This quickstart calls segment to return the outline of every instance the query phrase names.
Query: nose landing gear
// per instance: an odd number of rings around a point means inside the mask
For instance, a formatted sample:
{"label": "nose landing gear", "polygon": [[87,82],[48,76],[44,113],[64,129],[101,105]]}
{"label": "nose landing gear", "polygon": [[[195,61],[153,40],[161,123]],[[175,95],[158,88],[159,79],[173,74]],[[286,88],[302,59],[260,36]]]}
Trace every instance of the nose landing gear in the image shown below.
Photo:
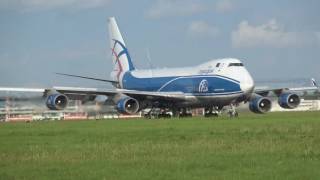
{"label": "nose landing gear", "polygon": [[227,113],[230,118],[237,118],[239,114],[238,113],[235,108],[235,105],[234,104],[230,104],[229,108],[227,112]]}

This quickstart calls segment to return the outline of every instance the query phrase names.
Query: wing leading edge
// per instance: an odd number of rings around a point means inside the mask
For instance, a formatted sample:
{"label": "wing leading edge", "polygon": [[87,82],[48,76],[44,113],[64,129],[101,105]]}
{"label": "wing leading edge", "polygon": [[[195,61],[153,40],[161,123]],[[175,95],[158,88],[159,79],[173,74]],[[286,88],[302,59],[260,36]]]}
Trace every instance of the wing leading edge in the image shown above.
{"label": "wing leading edge", "polygon": [[271,89],[267,88],[256,89],[255,88],[254,93],[258,94],[262,96],[267,96],[272,92],[277,96],[278,96],[285,92],[298,92],[314,90],[318,90],[318,88],[316,87],[302,87],[300,88],[273,88],[275,89],[269,88]]}
{"label": "wing leading edge", "polygon": [[[65,95],[69,97],[74,97],[86,95],[96,96],[99,95],[104,95],[110,97],[110,96],[121,95],[121,94],[129,96],[138,99],[159,100],[163,99],[168,100],[172,99],[173,100],[183,100],[185,97],[184,93],[180,92],[159,92],[139,91],[133,90],[119,89],[101,90],[94,88],[89,88],[67,87],[60,87],[46,88],[48,89],[42,88],[44,89],[38,88],[39,89],[33,88],[22,88],[4,87],[0,87],[0,91],[5,92],[23,92],[27,93],[32,92],[43,93],[44,96],[46,96],[51,92],[57,92]],[[76,98],[71,98],[74,99]]]}

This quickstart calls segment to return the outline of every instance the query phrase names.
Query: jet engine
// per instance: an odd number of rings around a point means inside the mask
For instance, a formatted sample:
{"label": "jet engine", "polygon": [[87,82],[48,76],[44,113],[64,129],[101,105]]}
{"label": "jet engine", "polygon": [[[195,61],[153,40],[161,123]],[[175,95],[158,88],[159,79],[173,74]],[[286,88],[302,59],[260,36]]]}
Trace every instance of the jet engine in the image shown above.
{"label": "jet engine", "polygon": [[293,109],[297,107],[300,103],[300,98],[297,94],[291,93],[283,93],[279,96],[278,100],[278,104],[283,108],[288,109]]}
{"label": "jet engine", "polygon": [[252,112],[256,113],[260,113],[260,114],[268,112],[271,110],[272,104],[271,100],[269,98],[260,96],[258,96],[254,98],[249,102],[249,108]]}
{"label": "jet engine", "polygon": [[62,110],[67,107],[68,103],[68,97],[66,95],[57,93],[58,94],[52,94],[47,97],[46,103],[47,107],[51,110]]}
{"label": "jet engine", "polygon": [[116,108],[119,113],[128,114],[134,114],[138,112],[139,108],[139,102],[135,99],[128,97],[121,99],[117,102],[116,107]]}

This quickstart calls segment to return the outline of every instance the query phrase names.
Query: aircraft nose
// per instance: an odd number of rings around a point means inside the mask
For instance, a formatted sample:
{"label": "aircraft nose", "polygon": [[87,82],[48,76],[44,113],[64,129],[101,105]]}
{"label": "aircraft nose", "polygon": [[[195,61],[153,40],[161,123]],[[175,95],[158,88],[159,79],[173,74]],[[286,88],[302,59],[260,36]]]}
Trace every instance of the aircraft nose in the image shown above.
{"label": "aircraft nose", "polygon": [[254,87],[254,83],[252,77],[248,74],[243,80],[240,84],[240,87],[242,91],[248,93],[253,91]]}
{"label": "aircraft nose", "polygon": [[252,83],[241,83],[240,87],[243,92],[252,92],[254,87]]}

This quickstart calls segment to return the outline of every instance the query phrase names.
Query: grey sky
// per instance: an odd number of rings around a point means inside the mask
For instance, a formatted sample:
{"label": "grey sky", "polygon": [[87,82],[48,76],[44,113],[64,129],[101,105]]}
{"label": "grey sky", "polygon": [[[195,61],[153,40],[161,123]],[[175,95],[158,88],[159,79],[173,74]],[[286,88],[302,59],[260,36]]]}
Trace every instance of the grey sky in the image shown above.
{"label": "grey sky", "polygon": [[147,57],[147,49],[149,49],[153,67],[172,67],[196,65],[211,59],[227,57],[239,58],[243,61],[256,80],[306,78],[313,77],[320,79],[320,30],[319,11],[320,1],[314,0],[251,1],[221,0],[216,1],[202,0],[158,0],[152,1],[142,0],[138,1],[120,0],[30,0],[26,1],[14,0],[1,0],[0,5],[0,86],[46,87],[55,85],[72,86],[108,87],[104,83],[57,76],[54,72],[70,73],[108,79],[112,64],[109,48],[107,25],[107,17],[115,16],[128,46],[135,65],[139,68],[149,68]]}

